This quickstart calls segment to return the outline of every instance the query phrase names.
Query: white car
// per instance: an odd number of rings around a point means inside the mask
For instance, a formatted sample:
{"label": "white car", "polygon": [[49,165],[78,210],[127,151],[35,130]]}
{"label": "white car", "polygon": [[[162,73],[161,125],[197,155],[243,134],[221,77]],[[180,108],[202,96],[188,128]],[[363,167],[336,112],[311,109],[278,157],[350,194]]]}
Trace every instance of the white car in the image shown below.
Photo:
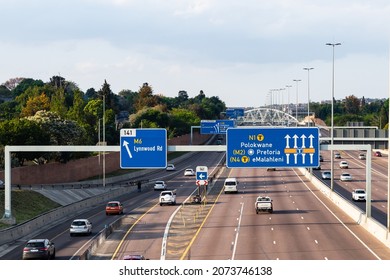
{"label": "white car", "polygon": [[352,200],[355,201],[365,201],[366,199],[366,193],[364,189],[355,189],[354,191],[353,189],[352,196]]}
{"label": "white car", "polygon": [[192,169],[185,169],[184,174],[184,176],[194,176],[195,174],[194,170]]}
{"label": "white car", "polygon": [[87,219],[76,219],[71,223],[69,231],[70,235],[70,236],[77,235],[90,235],[92,232],[92,223]]}
{"label": "white car", "polygon": [[166,170],[169,171],[174,171],[175,169],[175,168],[174,164],[167,164]]}
{"label": "white car", "polygon": [[351,174],[344,172],[340,175],[340,180],[343,181],[352,181],[352,177]]}
{"label": "white car", "polygon": [[176,203],[176,190],[171,190],[173,191],[163,191],[160,193],[159,202],[159,203],[161,207],[163,204],[168,204],[175,205]]}
{"label": "white car", "polygon": [[334,154],[334,158],[337,159],[341,159],[341,154],[339,152],[335,152]]}
{"label": "white car", "polygon": [[167,189],[167,185],[166,185],[165,181],[156,181],[154,186],[154,190],[165,190]]}
{"label": "white car", "polygon": [[331,171],[323,171],[322,174],[322,179],[326,180],[331,179]]}
{"label": "white car", "polygon": [[360,153],[362,154],[359,154],[358,158],[362,160],[365,160],[366,159],[366,155],[364,153]]}
{"label": "white car", "polygon": [[237,187],[239,183],[237,179],[235,178],[226,178],[224,184],[224,193],[237,193],[238,191]]}
{"label": "white car", "polygon": [[348,169],[349,166],[347,161],[340,161],[339,166],[341,169]]}

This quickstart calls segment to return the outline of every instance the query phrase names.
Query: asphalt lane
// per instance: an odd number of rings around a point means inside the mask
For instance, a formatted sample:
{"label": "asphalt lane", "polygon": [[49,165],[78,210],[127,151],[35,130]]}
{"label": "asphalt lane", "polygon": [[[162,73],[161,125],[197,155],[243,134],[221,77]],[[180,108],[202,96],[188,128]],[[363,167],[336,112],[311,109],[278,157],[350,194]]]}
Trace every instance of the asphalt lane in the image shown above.
{"label": "asphalt lane", "polygon": [[[263,259],[268,260],[364,260],[389,259],[390,251],[382,244],[364,231],[335,206],[302,176],[296,173],[291,169],[279,169],[273,172],[267,172],[263,169],[238,169],[231,172],[230,176],[237,177],[240,181],[240,192],[236,194],[221,194],[217,202],[218,206],[214,208],[191,247],[188,259],[206,259],[219,260],[224,259],[259,260]],[[273,214],[266,213],[256,214],[254,208],[255,197],[261,193],[269,195],[274,201],[274,210]],[[326,204],[321,203],[317,197],[321,198]],[[377,251],[368,248],[368,246],[374,247]]]}

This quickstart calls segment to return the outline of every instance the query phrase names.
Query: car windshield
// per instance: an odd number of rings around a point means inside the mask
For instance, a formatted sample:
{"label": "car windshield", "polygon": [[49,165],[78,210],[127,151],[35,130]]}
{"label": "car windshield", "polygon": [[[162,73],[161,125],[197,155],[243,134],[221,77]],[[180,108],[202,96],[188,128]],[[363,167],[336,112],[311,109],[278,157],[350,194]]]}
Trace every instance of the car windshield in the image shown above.
{"label": "car windshield", "polygon": [[236,185],[236,182],[232,181],[228,181],[224,184],[227,185]]}
{"label": "car windshield", "polygon": [[108,203],[108,205],[106,206],[111,207],[118,207],[119,206],[118,203]]}
{"label": "car windshield", "polygon": [[44,247],[44,242],[30,242],[28,243],[27,243],[26,247]]}
{"label": "car windshield", "polygon": [[363,190],[356,190],[355,192],[359,194],[363,194],[366,192]]}
{"label": "car windshield", "polygon": [[74,221],[72,224],[72,225],[77,226],[83,226],[87,223],[84,221]]}

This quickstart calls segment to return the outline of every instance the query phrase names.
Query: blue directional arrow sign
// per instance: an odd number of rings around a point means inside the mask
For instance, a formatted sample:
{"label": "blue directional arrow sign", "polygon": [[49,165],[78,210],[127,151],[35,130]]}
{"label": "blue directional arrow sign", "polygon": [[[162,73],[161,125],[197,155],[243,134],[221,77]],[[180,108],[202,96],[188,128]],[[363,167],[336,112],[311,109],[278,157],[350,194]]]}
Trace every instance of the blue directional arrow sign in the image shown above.
{"label": "blue directional arrow sign", "polygon": [[166,129],[121,129],[120,134],[120,164],[121,168],[126,169],[149,168],[166,168],[167,164],[167,133]]}
{"label": "blue directional arrow sign", "polygon": [[226,165],[230,168],[276,167],[319,167],[319,129],[315,127],[297,128],[266,128],[229,128],[227,131],[227,152]]}
{"label": "blue directional arrow sign", "polygon": [[236,125],[235,124],[234,120],[201,120],[201,124],[200,129],[201,134],[226,134],[227,128],[232,128]]}
{"label": "blue directional arrow sign", "polygon": [[196,180],[207,180],[208,176],[207,172],[197,172],[196,176]]}

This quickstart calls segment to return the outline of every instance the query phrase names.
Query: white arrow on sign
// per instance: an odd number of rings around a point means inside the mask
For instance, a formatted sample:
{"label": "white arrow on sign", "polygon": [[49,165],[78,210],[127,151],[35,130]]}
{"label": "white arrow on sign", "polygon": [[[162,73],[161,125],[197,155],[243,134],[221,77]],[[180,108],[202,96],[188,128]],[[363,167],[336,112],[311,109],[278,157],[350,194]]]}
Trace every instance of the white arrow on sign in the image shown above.
{"label": "white arrow on sign", "polygon": [[132,155],[128,146],[129,144],[125,139],[123,142],[123,146],[125,146],[127,151],[130,158],[132,158]]}
{"label": "white arrow on sign", "polygon": [[205,177],[203,173],[202,172],[199,176],[199,178],[203,180],[204,176]]}

